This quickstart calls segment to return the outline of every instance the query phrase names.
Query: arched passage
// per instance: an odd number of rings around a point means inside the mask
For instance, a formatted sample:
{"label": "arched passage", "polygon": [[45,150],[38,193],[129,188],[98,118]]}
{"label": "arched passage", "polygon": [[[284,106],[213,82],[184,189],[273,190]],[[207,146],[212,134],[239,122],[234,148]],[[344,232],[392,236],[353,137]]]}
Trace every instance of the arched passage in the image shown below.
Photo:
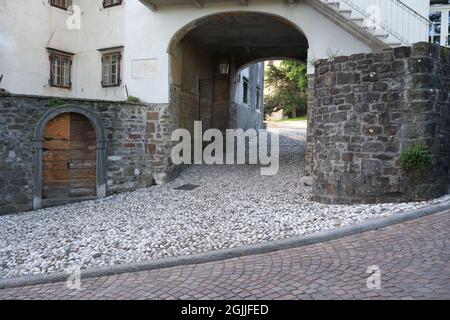
{"label": "arched passage", "polygon": [[[262,128],[264,113],[261,107],[264,88],[264,67],[261,61],[279,57],[301,61],[306,63],[309,45],[306,36],[298,27],[286,19],[277,15],[267,13],[247,11],[235,11],[212,14],[191,22],[176,33],[170,42],[168,50],[171,60],[171,72],[170,77],[172,101],[179,110],[179,126],[192,131],[194,121],[203,121],[203,129],[214,128],[222,130],[229,128]],[[223,72],[223,64],[228,65],[227,72]]]}
{"label": "arched passage", "polygon": [[171,40],[168,50],[169,54],[173,54],[182,40],[188,37],[217,57],[227,58],[233,56],[237,68],[251,61],[264,60],[279,57],[296,59],[306,61],[309,45],[305,34],[294,24],[283,17],[277,15],[262,12],[242,11],[234,11],[232,12],[225,12],[209,15],[193,21],[178,31]]}
{"label": "arched passage", "polygon": [[52,202],[63,202],[83,197],[96,197],[100,198],[106,196],[106,132],[99,117],[92,112],[84,108],[72,105],[66,105],[56,109],[50,110],[40,119],[36,127],[33,140],[34,156],[34,209],[42,208],[44,199]]}
{"label": "arched passage", "polygon": [[271,57],[267,57],[250,61],[243,65],[238,68],[237,73],[238,73],[254,64],[262,62],[279,61],[292,61],[297,62],[303,64],[305,63],[305,61],[294,58],[283,56],[275,56]]}

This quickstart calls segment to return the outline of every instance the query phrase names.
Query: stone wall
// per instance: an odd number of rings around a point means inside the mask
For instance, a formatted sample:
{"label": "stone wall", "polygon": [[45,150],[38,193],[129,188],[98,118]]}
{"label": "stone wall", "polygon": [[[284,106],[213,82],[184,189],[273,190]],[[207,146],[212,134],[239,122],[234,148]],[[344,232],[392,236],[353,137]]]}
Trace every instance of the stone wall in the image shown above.
{"label": "stone wall", "polygon": [[149,186],[155,183],[163,183],[169,178],[169,174],[173,169],[170,159],[170,134],[173,128],[174,117],[168,105],[136,104],[89,100],[58,99],[42,97],[7,95],[0,97],[0,166],[0,214],[30,210],[32,209],[34,189],[33,180],[33,151],[32,140],[36,124],[46,111],[52,108],[56,108],[62,105],[74,105],[89,109],[99,116],[107,132],[107,190],[108,194]]}
{"label": "stone wall", "polygon": [[315,121],[313,121],[314,113],[316,109],[315,86],[315,79],[316,79],[315,75],[308,75],[308,107],[307,116],[308,120],[307,135],[306,147],[305,156],[305,170],[304,174],[309,177],[313,175],[314,152],[314,127]]}
{"label": "stone wall", "polygon": [[[309,116],[310,131],[308,132],[307,173],[312,172],[314,184],[313,191],[315,200],[325,203],[358,203],[411,201],[424,200],[440,196],[447,192],[449,157],[449,111],[450,67],[448,60],[448,50],[428,43],[420,43],[413,46],[386,50],[377,54],[361,54],[318,61],[313,86],[310,91],[312,105]],[[401,170],[399,161],[401,151],[413,144],[426,144],[430,149],[433,159],[433,168],[426,173],[419,175],[411,175]]]}

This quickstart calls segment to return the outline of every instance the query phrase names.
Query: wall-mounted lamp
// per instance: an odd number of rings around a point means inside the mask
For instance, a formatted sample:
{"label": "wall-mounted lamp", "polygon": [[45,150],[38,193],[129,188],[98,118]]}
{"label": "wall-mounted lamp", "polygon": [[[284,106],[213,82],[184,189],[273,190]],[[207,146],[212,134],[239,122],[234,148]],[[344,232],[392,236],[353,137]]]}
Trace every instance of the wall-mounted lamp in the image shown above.
{"label": "wall-mounted lamp", "polygon": [[230,65],[228,61],[226,60],[222,60],[219,64],[220,74],[223,75],[228,75],[230,70]]}

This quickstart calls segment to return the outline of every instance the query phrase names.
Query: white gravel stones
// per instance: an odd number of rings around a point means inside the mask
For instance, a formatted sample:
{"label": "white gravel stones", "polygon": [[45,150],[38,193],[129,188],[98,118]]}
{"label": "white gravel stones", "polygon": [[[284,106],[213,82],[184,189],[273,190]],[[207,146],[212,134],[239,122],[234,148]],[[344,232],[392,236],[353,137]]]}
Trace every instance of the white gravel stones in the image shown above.
{"label": "white gravel stones", "polygon": [[[310,187],[300,186],[303,162],[305,132],[285,130],[282,139],[282,152],[280,173],[272,177],[261,176],[258,166],[192,166],[186,169],[179,178],[169,184],[112,196],[105,199],[73,204],[27,213],[0,217],[0,278],[63,271],[74,264],[83,268],[103,266],[198,253],[287,238],[345,226],[373,218],[386,216],[444,201],[449,197],[422,203],[339,206],[317,204],[310,201],[311,192]],[[187,183],[201,186],[193,191],[177,191],[173,189]]]}

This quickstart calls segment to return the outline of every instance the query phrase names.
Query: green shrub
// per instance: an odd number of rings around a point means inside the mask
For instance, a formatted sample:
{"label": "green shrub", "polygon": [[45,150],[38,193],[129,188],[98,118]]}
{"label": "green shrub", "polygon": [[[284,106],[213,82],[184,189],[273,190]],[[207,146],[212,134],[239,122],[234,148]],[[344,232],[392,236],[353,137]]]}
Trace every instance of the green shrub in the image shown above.
{"label": "green shrub", "polygon": [[64,102],[56,98],[53,98],[49,100],[48,105],[51,108],[58,108],[58,107],[63,105],[64,103]]}
{"label": "green shrub", "polygon": [[140,101],[140,99],[136,97],[132,96],[129,96],[127,101],[133,103],[139,103]]}
{"label": "green shrub", "polygon": [[428,170],[432,164],[432,160],[431,155],[429,149],[426,145],[414,145],[402,151],[400,159],[400,165],[403,170],[407,172],[416,172],[420,171],[422,172]]}
{"label": "green shrub", "polygon": [[449,48],[447,47],[442,47],[441,50],[441,55],[443,59],[447,62],[448,62],[449,56]]}

